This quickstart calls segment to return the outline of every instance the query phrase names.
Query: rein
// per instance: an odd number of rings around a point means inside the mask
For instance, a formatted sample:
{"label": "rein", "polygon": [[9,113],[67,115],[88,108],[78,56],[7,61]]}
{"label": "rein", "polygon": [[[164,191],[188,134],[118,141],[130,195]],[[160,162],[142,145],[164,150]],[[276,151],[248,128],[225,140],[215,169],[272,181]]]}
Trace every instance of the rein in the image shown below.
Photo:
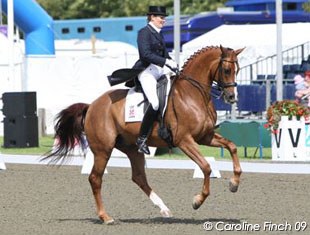
{"label": "rein", "polygon": [[[174,131],[172,137],[178,136],[179,122],[177,108],[175,105],[175,85],[177,80],[181,79],[185,80],[190,83],[193,87],[197,89],[202,96],[205,102],[205,105],[208,106],[208,102],[210,102],[210,96],[214,97],[219,100],[225,93],[225,89],[231,87],[236,87],[237,83],[235,82],[225,83],[223,77],[223,72],[225,72],[222,66],[223,62],[233,63],[237,65],[237,74],[239,71],[239,65],[237,60],[227,60],[221,56],[219,63],[218,63],[214,74],[209,74],[211,78],[212,83],[208,84],[202,83],[183,73],[183,71],[176,71],[176,76],[172,83],[170,92],[172,103],[172,110],[177,123]],[[220,92],[219,96],[211,92],[213,88],[218,90]],[[209,116],[212,116],[212,110],[207,108],[206,111],[209,112]],[[215,80],[217,73],[218,75],[218,81]],[[174,146],[174,140],[172,140],[172,146]],[[204,50],[200,51],[204,53]],[[210,93],[209,88],[211,91]],[[215,86],[212,85],[215,84]],[[167,128],[170,129],[170,127]]]}
{"label": "rein", "polygon": [[[221,58],[216,70],[212,78],[213,84],[216,86],[212,86],[204,84],[192,78],[187,76],[183,77],[183,79],[187,81],[196,88],[197,88],[204,98],[207,101],[209,97],[207,92],[205,88],[207,87],[212,89],[213,88],[220,92],[219,94],[215,94],[215,90],[213,93],[211,89],[211,96],[217,99],[220,99],[224,94],[224,89],[231,87],[236,87],[237,83],[236,82],[228,83],[223,82],[223,71],[222,64],[223,62],[234,63],[237,65],[237,70],[236,74],[238,74],[239,70],[239,65],[237,60],[232,60],[232,61]],[[215,77],[217,72],[219,73],[219,77],[218,81],[215,81]]]}
{"label": "rein", "polygon": [[196,80],[195,80],[190,77],[186,76],[182,78],[187,81],[193,86],[199,90],[199,91],[202,95],[206,101],[207,101],[209,97],[207,92],[206,91],[205,87],[207,87],[211,88],[211,86],[207,85],[201,83]]}

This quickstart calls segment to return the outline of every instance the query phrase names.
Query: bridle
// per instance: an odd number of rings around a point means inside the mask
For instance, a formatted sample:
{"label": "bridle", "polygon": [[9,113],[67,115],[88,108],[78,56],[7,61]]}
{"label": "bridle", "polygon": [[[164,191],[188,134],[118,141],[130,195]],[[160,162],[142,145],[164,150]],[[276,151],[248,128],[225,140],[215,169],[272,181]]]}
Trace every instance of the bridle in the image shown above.
{"label": "bridle", "polygon": [[[174,79],[172,85],[171,89],[172,103],[173,111],[177,121],[178,123],[178,117],[174,100],[175,90],[175,85],[177,80],[180,79],[184,80],[188,82],[199,91],[199,92],[202,96],[205,103],[208,107],[208,102],[210,102],[210,95],[216,98],[216,99],[220,99],[224,94],[225,93],[225,89],[231,87],[236,87],[237,83],[236,82],[226,83],[223,81],[223,62],[233,63],[236,64],[237,68],[236,74],[238,74],[239,70],[239,65],[237,60],[229,60],[225,59],[222,55],[215,71],[215,72],[211,78],[212,83],[216,84],[215,85],[214,87],[212,84],[205,84],[196,80],[189,76],[188,76],[181,71],[176,70],[176,78],[178,79]],[[215,87],[219,92],[220,90],[220,95],[216,95],[212,93],[212,88]],[[215,77],[218,71],[219,75],[219,78],[217,82],[215,79]],[[210,109],[207,108],[207,112],[211,112]],[[174,132],[177,133],[178,131],[178,124],[177,126],[177,130]]]}
{"label": "bridle", "polygon": [[[211,96],[217,99],[219,99],[224,95],[226,87],[227,88],[232,87],[236,87],[238,83],[234,82],[225,83],[223,77],[223,62],[233,63],[236,64],[237,68],[236,75],[239,71],[239,67],[238,60],[228,60],[224,58],[221,56],[220,60],[214,73],[211,77],[213,82],[212,82],[211,86],[209,85],[204,84],[190,77],[185,75],[182,79],[186,80],[192,85],[198,89],[205,99],[207,99],[208,95],[207,93],[206,95],[206,87],[211,87]],[[217,72],[218,74],[218,80],[215,80],[215,79]],[[178,75],[180,75],[179,72]]]}
{"label": "bridle", "polygon": [[[238,83],[234,82],[227,82],[229,83],[224,82],[223,75],[223,62],[226,62],[236,64],[237,68],[236,75],[238,74],[240,68],[239,67],[238,60],[228,60],[222,57],[221,57],[220,61],[212,77],[213,85],[212,83],[211,95],[217,99],[220,99],[223,95],[225,91],[226,88],[232,87],[236,87]],[[216,75],[218,72],[219,76],[218,74],[218,80],[215,80]],[[218,93],[220,94],[215,94]]]}

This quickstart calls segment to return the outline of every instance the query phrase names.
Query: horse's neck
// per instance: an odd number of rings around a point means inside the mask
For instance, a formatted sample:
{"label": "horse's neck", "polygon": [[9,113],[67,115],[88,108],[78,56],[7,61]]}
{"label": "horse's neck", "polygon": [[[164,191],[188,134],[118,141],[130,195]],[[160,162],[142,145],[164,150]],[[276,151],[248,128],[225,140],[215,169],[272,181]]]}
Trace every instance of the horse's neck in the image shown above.
{"label": "horse's neck", "polygon": [[219,56],[214,53],[213,54],[207,53],[201,53],[201,54],[189,61],[183,69],[182,73],[184,77],[189,77],[197,81],[198,83],[208,85],[212,84],[211,80],[213,76],[212,75],[212,68],[214,70],[218,62],[218,58]]}
{"label": "horse's neck", "polygon": [[213,76],[211,70],[217,64],[219,55],[205,53],[197,56],[187,63],[183,69],[181,74],[175,81],[171,92],[172,96],[170,97],[175,109],[176,108],[181,112],[189,113],[187,112],[195,112],[196,109],[204,113],[208,113],[207,117],[216,122],[216,112],[212,104],[211,95],[212,78]]}
{"label": "horse's neck", "polygon": [[196,104],[196,103],[200,105],[202,102],[206,104],[210,101],[211,97],[211,93],[210,92],[211,88],[211,84],[205,83],[200,82],[193,78],[189,76],[185,76],[178,78],[179,79],[175,82],[175,86],[174,88],[176,92],[182,99],[182,100],[186,102],[186,100],[190,101],[190,102],[192,106]]}
{"label": "horse's neck", "polygon": [[[205,55],[201,55],[194,58],[186,65],[177,81],[179,88],[180,92],[185,89],[181,89],[182,85],[186,87],[184,94],[181,96],[198,96],[197,100],[202,96],[204,100],[208,101],[211,95],[210,93],[212,84],[212,80],[214,76],[212,68],[216,66],[217,61],[215,56],[208,58],[207,54]],[[192,91],[190,93],[187,91]]]}
{"label": "horse's neck", "polygon": [[182,126],[186,123],[189,125],[195,123],[195,126],[199,129],[205,128],[205,123],[212,127],[216,124],[217,115],[211,100],[210,94],[204,93],[198,88],[192,85],[188,80],[179,78],[179,80],[176,80],[171,90],[167,111],[166,120],[174,131],[175,138],[179,138],[175,135],[179,134],[179,130],[178,126]]}

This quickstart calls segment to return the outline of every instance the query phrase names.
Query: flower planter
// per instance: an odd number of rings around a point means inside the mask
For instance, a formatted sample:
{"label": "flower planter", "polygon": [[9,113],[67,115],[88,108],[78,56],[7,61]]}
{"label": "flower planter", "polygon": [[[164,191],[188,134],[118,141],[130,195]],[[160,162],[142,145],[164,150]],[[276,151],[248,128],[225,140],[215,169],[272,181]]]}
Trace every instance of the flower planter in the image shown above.
{"label": "flower planter", "polygon": [[276,133],[272,133],[272,160],[283,161],[306,161],[310,159],[307,157],[306,138],[306,133],[305,120],[302,116],[298,121],[295,116],[291,120],[286,116],[281,116],[281,121],[279,122],[279,126]]}

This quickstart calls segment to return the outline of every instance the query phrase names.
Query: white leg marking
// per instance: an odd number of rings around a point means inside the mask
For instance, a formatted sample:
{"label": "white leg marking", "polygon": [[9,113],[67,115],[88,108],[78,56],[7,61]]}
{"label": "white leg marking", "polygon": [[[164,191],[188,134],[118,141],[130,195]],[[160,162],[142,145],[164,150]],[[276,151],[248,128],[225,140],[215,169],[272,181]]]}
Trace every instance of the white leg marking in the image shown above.
{"label": "white leg marking", "polygon": [[169,209],[164,203],[160,197],[154,192],[153,191],[151,192],[149,197],[151,201],[152,201],[154,205],[158,206],[160,208],[160,212],[163,217],[172,217],[172,214]]}

